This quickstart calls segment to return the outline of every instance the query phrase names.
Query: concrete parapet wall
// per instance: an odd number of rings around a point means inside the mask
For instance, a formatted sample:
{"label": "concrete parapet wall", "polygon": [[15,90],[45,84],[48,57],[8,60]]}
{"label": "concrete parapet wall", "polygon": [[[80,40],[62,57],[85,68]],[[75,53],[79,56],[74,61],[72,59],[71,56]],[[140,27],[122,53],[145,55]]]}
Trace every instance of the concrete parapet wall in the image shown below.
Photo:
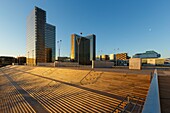
{"label": "concrete parapet wall", "polygon": [[92,61],[92,68],[109,68],[114,66],[114,62],[104,61]]}
{"label": "concrete parapet wall", "polygon": [[78,65],[78,63],[76,62],[54,62],[54,66],[57,67],[77,67]]}
{"label": "concrete parapet wall", "polygon": [[18,65],[18,63],[12,63],[12,65]]}
{"label": "concrete parapet wall", "polygon": [[54,67],[55,66],[54,63],[37,63],[37,66],[45,66]]}

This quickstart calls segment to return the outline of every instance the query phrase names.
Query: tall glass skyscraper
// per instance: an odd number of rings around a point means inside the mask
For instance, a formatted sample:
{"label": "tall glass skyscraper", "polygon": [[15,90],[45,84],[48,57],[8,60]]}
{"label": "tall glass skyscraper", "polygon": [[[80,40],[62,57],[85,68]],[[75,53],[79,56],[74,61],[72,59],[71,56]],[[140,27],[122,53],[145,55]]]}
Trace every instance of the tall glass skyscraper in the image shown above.
{"label": "tall glass skyscraper", "polygon": [[90,35],[86,36],[86,38],[90,40],[90,61],[95,60],[96,60],[96,37],[94,34]]}
{"label": "tall glass skyscraper", "polygon": [[91,61],[96,59],[95,55],[96,57],[96,36],[94,34],[86,36],[87,37],[83,37],[76,34],[72,34],[71,37],[71,59],[72,61],[76,61],[76,63],[79,59],[79,63],[82,64],[90,64],[90,60]]}
{"label": "tall glass skyscraper", "polygon": [[[26,48],[27,64],[30,65],[36,65],[38,63],[43,63],[47,62],[46,59],[46,49],[45,45],[48,40],[47,38],[49,37],[51,41],[51,36],[46,35],[51,33],[48,33],[48,29],[46,34],[46,11],[43,10],[37,7],[35,7],[32,12],[28,15],[27,20],[27,31],[26,35],[27,39]],[[54,47],[50,49],[53,50]],[[52,38],[55,38],[55,34],[54,37]],[[55,39],[54,40],[55,42]],[[52,55],[51,56],[52,58]]]}
{"label": "tall glass skyscraper", "polygon": [[47,63],[48,62],[54,62],[55,60],[56,53],[54,52],[56,51],[55,46],[56,48],[55,43],[55,26],[51,25],[46,23],[45,39],[45,55],[46,59],[45,57]]}
{"label": "tall glass skyscraper", "polygon": [[71,60],[77,61],[78,59],[78,42],[79,44],[78,39],[82,38],[80,36],[76,34],[72,34],[71,37]]}

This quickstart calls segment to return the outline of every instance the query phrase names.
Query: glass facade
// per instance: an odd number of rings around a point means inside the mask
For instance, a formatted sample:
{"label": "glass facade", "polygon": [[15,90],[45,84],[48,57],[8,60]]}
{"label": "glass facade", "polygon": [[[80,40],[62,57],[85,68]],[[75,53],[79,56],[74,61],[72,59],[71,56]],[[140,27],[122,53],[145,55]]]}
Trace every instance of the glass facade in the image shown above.
{"label": "glass facade", "polygon": [[77,40],[81,38],[79,35],[73,34],[71,36],[71,59],[75,61],[77,61],[78,53],[78,45]]}
{"label": "glass facade", "polygon": [[[86,64],[87,61],[87,65],[88,64],[90,63],[88,62],[96,59],[95,55],[96,57],[96,36],[94,35],[89,35],[85,37],[82,37],[76,34],[72,34],[71,37],[71,60],[74,61],[78,61],[78,45],[79,47],[79,55],[80,59],[79,57],[80,61],[82,59],[84,60],[79,62],[81,63],[82,62],[84,64]],[[86,62],[84,62],[85,60]]]}
{"label": "glass facade", "polygon": [[44,63],[45,61],[45,30],[46,16],[46,12],[43,10],[37,7],[36,6],[27,18],[27,33],[26,35],[27,39],[26,48],[27,56],[26,54],[27,58],[27,64],[30,65],[36,65],[38,63]]}
{"label": "glass facade", "polygon": [[157,58],[161,57],[161,55],[154,51],[147,51],[144,53],[138,53],[133,56],[133,58]]}
{"label": "glass facade", "polygon": [[94,34],[90,35],[86,36],[86,38],[90,40],[90,61],[95,60],[96,60],[96,37]]}
{"label": "glass facade", "polygon": [[[55,47],[56,49],[55,38],[55,26],[51,25],[46,23],[45,39],[45,46],[46,50],[45,48],[46,52],[45,56],[46,62],[54,62],[55,60],[56,54],[55,50],[56,51]],[[50,52],[51,50],[51,54]]]}

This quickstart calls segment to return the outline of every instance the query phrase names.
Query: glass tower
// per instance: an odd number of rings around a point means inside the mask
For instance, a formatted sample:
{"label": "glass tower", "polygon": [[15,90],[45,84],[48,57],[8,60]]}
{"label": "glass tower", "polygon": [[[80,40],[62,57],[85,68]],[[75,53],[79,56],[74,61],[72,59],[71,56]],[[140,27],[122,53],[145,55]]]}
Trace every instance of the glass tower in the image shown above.
{"label": "glass tower", "polygon": [[46,12],[43,10],[37,7],[36,6],[27,18],[27,32],[26,36],[27,38],[26,42],[27,41],[26,45],[27,63],[29,65],[36,65],[38,63],[44,63],[45,61],[45,33],[46,17]]}
{"label": "glass tower", "polygon": [[78,42],[79,44],[78,39],[82,38],[80,36],[76,34],[72,34],[71,37],[71,59],[75,61],[79,60],[78,59]]}
{"label": "glass tower", "polygon": [[55,44],[55,26],[51,25],[46,23],[45,39],[45,58],[46,62],[54,62],[55,60],[56,53],[54,52],[56,51],[55,48],[56,47]]}
{"label": "glass tower", "polygon": [[79,63],[84,64],[90,64],[89,62],[96,59],[96,36],[94,34],[86,36],[87,37],[83,37],[76,34],[72,34],[71,37],[71,59],[72,61],[76,61],[77,62],[79,58]]}
{"label": "glass tower", "polygon": [[94,34],[90,35],[86,36],[86,38],[90,40],[90,61],[95,60],[96,60],[96,37]]}

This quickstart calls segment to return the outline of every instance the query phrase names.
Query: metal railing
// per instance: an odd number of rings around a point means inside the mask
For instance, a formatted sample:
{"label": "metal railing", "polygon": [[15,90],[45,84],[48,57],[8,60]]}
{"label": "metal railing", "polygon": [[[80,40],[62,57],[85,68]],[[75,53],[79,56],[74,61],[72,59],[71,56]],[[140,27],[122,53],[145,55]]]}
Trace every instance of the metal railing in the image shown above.
{"label": "metal railing", "polygon": [[135,96],[127,95],[118,105],[111,113],[141,113],[142,111],[142,109],[145,99]]}
{"label": "metal railing", "polygon": [[158,80],[158,76],[156,68],[154,72],[154,73],[150,86],[148,94],[143,108],[142,113],[161,113],[160,100],[159,91]]}

